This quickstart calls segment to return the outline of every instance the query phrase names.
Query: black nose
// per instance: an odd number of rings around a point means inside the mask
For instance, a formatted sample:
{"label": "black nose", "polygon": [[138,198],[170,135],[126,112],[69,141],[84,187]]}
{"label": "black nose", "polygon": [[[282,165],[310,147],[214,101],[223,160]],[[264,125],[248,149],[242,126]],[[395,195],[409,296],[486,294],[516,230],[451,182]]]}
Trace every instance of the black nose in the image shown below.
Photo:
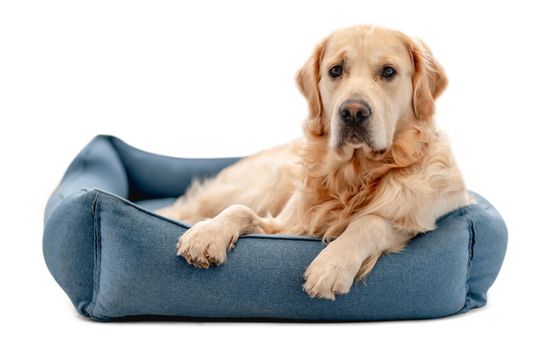
{"label": "black nose", "polygon": [[339,109],[339,115],[342,120],[347,123],[361,123],[367,119],[372,113],[370,106],[363,100],[349,99],[342,103]]}

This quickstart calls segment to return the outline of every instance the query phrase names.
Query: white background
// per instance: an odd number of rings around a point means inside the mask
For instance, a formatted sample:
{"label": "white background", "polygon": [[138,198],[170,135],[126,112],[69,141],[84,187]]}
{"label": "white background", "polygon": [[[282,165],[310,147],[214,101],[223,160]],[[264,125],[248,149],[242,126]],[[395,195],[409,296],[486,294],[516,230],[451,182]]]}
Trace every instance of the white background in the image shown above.
{"label": "white background", "polygon": [[[513,2],[476,2],[378,1],[255,2],[233,1],[111,1],[3,1],[0,5],[0,63],[1,241],[0,245],[2,348],[33,346],[67,348],[241,348],[423,348],[501,348],[513,345],[543,348],[556,347],[556,251],[558,241],[556,223],[557,95],[556,10],[537,1]],[[320,39],[334,29],[358,23],[374,23],[392,27],[425,40],[448,72],[450,86],[438,102],[438,124],[450,134],[455,153],[470,188],[486,196],[499,210],[508,224],[510,239],[504,267],[489,294],[489,303],[485,308],[459,316],[435,321],[343,324],[173,323],[100,324],[79,317],[44,265],[41,248],[42,214],[47,198],[78,151],[97,133],[115,134],[136,147],[176,156],[215,156],[244,155],[298,137],[308,108],[294,85],[294,75]]]}

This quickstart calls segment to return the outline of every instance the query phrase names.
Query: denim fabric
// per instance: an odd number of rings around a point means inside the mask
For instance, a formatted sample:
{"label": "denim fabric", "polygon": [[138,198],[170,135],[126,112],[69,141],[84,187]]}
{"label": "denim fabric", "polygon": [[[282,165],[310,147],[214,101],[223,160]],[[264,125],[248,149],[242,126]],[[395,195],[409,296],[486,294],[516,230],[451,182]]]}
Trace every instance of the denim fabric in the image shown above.
{"label": "denim fabric", "polygon": [[74,160],[46,205],[43,245],[45,260],[53,276],[69,297],[80,314],[96,320],[112,320],[135,315],[152,315],[220,318],[272,318],[306,320],[375,320],[436,318],[467,311],[486,304],[486,294],[496,277],[503,261],[507,242],[507,232],[504,222],[495,209],[482,197],[473,193],[479,203],[452,212],[439,219],[435,231],[417,236],[403,252],[382,257],[364,282],[355,284],[349,294],[340,296],[335,301],[311,299],[302,290],[304,270],[325,245],[318,239],[289,235],[250,234],[241,237],[224,265],[206,270],[197,269],[175,255],[176,240],[188,227],[184,224],[155,215],[151,210],[166,205],[182,193],[194,177],[206,177],[235,162],[236,158],[210,159],[181,159],[152,154],[134,148],[112,136],[97,136]]}

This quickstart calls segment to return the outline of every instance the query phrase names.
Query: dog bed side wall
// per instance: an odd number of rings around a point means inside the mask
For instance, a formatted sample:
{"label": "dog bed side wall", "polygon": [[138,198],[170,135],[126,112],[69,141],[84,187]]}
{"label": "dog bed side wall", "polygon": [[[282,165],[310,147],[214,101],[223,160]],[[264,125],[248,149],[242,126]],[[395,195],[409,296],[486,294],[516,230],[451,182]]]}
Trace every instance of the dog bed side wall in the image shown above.
{"label": "dog bed side wall", "polygon": [[473,234],[472,248],[472,252],[467,283],[468,287],[467,300],[463,312],[467,311],[470,309],[484,306],[487,302],[487,295],[488,289],[492,286],[498,275],[504,260],[507,247],[508,237],[507,228],[503,219],[496,209],[485,199],[477,194],[478,204],[469,208],[469,218]]}
{"label": "dog bed side wall", "polygon": [[61,202],[46,220],[43,237],[43,253],[46,264],[50,272],[56,281],[69,297],[78,312],[84,316],[90,316],[87,310],[88,305],[92,299],[94,267],[94,217],[93,208],[96,195],[96,191],[80,191],[69,195]]}
{"label": "dog bed side wall", "polygon": [[67,169],[60,183],[49,198],[45,209],[44,220],[43,245],[43,254],[47,267],[57,282],[67,294],[80,314],[90,317],[87,309],[92,297],[93,290],[94,256],[94,203],[98,194],[93,188],[101,188],[124,198],[128,195],[128,180],[119,156],[107,136],[99,135],[82,149]]}

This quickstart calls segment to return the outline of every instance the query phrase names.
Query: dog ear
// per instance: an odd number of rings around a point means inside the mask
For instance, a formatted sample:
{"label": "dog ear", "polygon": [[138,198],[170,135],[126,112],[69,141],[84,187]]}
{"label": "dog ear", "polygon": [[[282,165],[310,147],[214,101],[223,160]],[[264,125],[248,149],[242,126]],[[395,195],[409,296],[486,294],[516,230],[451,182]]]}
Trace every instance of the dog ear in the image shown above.
{"label": "dog ear", "polygon": [[413,106],[415,115],[419,120],[426,121],[431,121],[435,110],[434,101],[442,92],[445,88],[447,84],[447,78],[443,68],[433,56],[429,48],[421,41],[415,41],[408,39],[408,46],[414,64],[413,87]]}
{"label": "dog ear", "polygon": [[309,116],[305,123],[305,129],[310,135],[318,137],[325,135],[325,129],[322,116],[323,108],[321,97],[319,90],[320,73],[320,66],[327,40],[323,40],[316,48],[308,60],[301,69],[297,72],[296,81],[299,89],[308,102],[309,108]]}

